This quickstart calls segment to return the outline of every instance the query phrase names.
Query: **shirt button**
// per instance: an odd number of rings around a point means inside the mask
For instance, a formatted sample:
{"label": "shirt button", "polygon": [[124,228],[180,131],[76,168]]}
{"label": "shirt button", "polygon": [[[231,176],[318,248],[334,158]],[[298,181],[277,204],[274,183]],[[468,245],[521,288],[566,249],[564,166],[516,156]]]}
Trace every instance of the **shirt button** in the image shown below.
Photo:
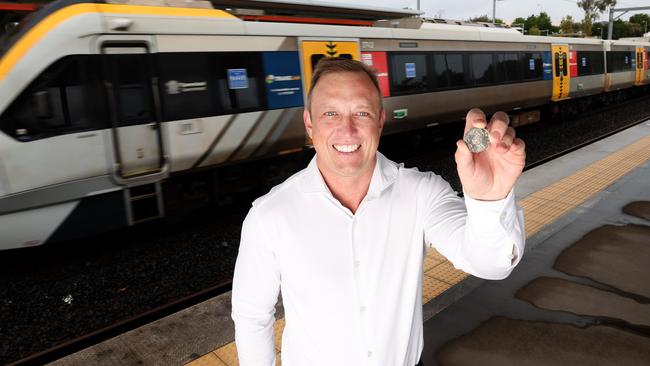
{"label": "shirt button", "polygon": [[504,223],[506,219],[506,213],[504,212],[503,211],[500,215],[500,219],[502,223]]}
{"label": "shirt button", "polygon": [[360,265],[360,261],[356,260],[355,262],[354,260],[354,265],[355,269],[358,269]]}
{"label": "shirt button", "polygon": [[372,357],[373,354],[372,351],[368,351],[367,356],[368,358]]}
{"label": "shirt button", "polygon": [[361,306],[360,309],[361,312],[365,312],[366,308],[366,306]]}

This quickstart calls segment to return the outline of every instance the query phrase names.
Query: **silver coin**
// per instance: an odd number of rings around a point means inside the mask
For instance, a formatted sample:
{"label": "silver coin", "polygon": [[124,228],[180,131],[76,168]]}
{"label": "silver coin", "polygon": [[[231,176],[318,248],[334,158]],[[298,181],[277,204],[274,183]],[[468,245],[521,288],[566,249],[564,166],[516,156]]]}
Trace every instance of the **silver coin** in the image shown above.
{"label": "silver coin", "polygon": [[486,129],[482,128],[471,128],[464,136],[464,140],[468,147],[470,151],[474,153],[478,153],[486,149],[489,145],[489,133]]}

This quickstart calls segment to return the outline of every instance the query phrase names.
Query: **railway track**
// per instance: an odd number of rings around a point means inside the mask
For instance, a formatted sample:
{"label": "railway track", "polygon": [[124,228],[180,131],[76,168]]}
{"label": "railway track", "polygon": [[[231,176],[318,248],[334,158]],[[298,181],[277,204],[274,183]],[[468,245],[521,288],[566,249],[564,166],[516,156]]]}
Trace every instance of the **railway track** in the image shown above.
{"label": "railway track", "polygon": [[[10,365],[19,365],[42,364],[50,362],[140,326],[229,291],[231,286],[230,280],[222,280],[206,289],[180,297],[174,300],[146,311],[138,315],[133,315],[107,326],[101,328],[84,335],[79,336],[34,354],[13,361]],[[634,118],[632,122],[627,122],[595,137],[585,139],[568,148],[564,148],[527,164],[524,170],[528,170],[612,135],[643,122],[650,118],[650,110],[646,112],[641,118]],[[453,169],[453,152],[449,154],[454,148],[443,144],[440,148],[446,151],[447,158],[440,158],[440,149],[429,152],[407,160],[407,165],[416,165],[423,159],[434,160]],[[603,115],[610,112],[615,113],[630,105],[639,103],[639,99],[634,99],[616,106],[607,107],[589,113],[583,118],[595,115]],[[542,124],[529,128],[533,134]],[[434,167],[434,171],[438,172],[440,169]],[[442,172],[443,176],[451,174]],[[425,167],[427,171],[429,167]]]}

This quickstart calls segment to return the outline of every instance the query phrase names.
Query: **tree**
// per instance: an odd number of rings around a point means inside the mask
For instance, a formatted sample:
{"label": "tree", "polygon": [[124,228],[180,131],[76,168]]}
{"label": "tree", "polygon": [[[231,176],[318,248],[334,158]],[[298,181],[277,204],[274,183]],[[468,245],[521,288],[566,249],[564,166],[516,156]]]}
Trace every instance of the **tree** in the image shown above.
{"label": "tree", "polygon": [[641,26],[642,32],[646,33],[649,26],[650,28],[650,15],[646,14],[635,14],[629,18],[629,22],[637,24]]}
{"label": "tree", "polygon": [[608,7],[616,6],[616,0],[580,0],[576,3],[580,8],[584,10],[585,14],[584,18],[582,22],[582,27],[583,33],[588,35],[592,34],[593,22],[599,18],[601,13]]}
{"label": "tree", "polygon": [[553,29],[553,27],[551,19],[549,15],[545,12],[540,12],[539,16],[537,18],[536,22],[536,26],[541,30],[549,30],[550,33]]}
{"label": "tree", "polygon": [[527,33],[530,35],[541,35],[541,31],[540,30],[537,26],[534,26],[530,28]]}
{"label": "tree", "polygon": [[[489,15],[480,15],[482,16],[474,17],[469,19],[470,22],[479,22],[492,23],[492,19],[487,16]],[[495,24],[504,24],[504,21],[498,18],[495,19]]]}
{"label": "tree", "polygon": [[580,24],[574,21],[572,17],[573,16],[568,15],[562,19],[560,25],[559,29],[561,33],[566,35],[575,34],[580,30]]}

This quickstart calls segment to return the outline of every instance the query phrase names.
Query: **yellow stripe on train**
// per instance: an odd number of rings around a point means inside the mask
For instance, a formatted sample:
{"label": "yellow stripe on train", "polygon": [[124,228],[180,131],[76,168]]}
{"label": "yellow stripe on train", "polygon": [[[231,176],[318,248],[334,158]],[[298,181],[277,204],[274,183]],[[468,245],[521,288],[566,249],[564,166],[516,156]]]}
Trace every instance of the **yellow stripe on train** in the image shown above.
{"label": "yellow stripe on train", "polygon": [[117,5],[111,4],[88,4],[87,3],[74,5],[60,9],[49,15],[30,30],[10,49],[0,61],[0,81],[2,81],[17,62],[42,38],[51,30],[68,19],[81,14],[92,13],[126,14],[141,15],[159,15],[179,17],[197,17],[220,18],[229,18],[238,19],[225,11],[213,9],[180,8],[149,6]]}

